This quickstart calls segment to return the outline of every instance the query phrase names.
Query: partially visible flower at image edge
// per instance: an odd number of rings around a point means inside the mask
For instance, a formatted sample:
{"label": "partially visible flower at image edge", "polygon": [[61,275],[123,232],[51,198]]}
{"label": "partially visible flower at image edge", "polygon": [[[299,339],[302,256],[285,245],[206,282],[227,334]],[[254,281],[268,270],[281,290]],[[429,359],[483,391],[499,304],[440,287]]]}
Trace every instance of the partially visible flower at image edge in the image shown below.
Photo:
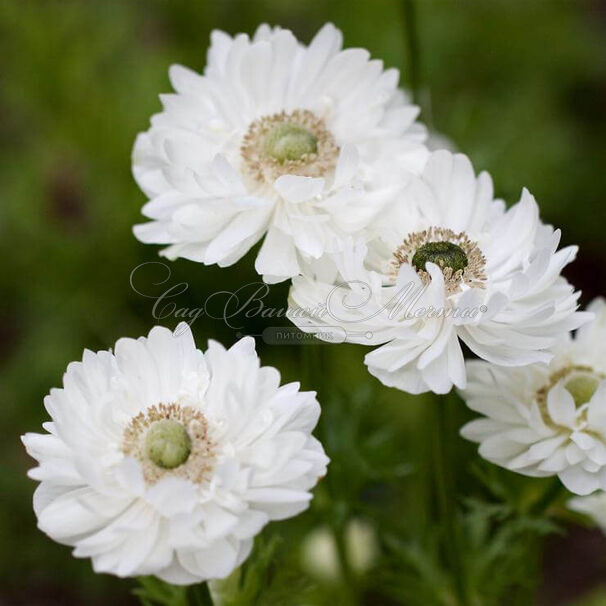
{"label": "partially visible flower at image edge", "polygon": [[606,491],[598,491],[594,493],[586,496],[576,496],[568,501],[567,506],[570,510],[583,514],[588,517],[591,521],[599,527],[602,533],[606,534]]}
{"label": "partially visible flower at image edge", "polygon": [[554,349],[555,356],[549,365],[535,364],[521,368],[501,368],[478,361],[468,361],[469,385],[461,394],[469,407],[484,416],[465,425],[461,432],[464,437],[480,444],[479,452],[482,457],[505,468],[526,475],[540,477],[557,475],[568,490],[579,495],[587,495],[598,490],[606,490],[606,300],[597,298],[587,309],[595,314],[594,320],[579,329],[574,336],[568,334]]}
{"label": "partially visible flower at image edge", "polygon": [[119,339],[114,351],[85,352],[81,362],[70,363],[64,376],[63,389],[52,389],[44,404],[53,421],[43,423],[46,434],[28,433],[22,437],[28,453],[40,463],[28,475],[41,483],[34,493],[34,506],[39,528],[56,541],[73,546],[75,557],[91,557],[95,571],[124,576],[154,575],[177,586],[227,576],[249,556],[254,537],[269,521],[291,517],[307,509],[311,496],[309,491],[325,473],[328,460],[320,443],[311,435],[321,410],[313,392],[301,392],[297,383],[280,386],[280,373],[272,367],[261,367],[252,338],[246,336],[228,350],[212,340],[206,353],[197,350],[188,324],[180,324],[174,332],[162,327],[154,327],[147,338]]}
{"label": "partially visible flower at image edge", "polygon": [[138,135],[133,152],[133,173],[138,184],[150,200],[142,209],[151,222],[134,227],[135,236],[142,242],[169,245],[160,253],[170,259],[183,258],[209,265],[230,266],[241,258],[255,243],[265,238],[254,266],[267,282],[278,282],[299,274],[303,266],[339,249],[347,234],[361,234],[392,194],[406,182],[409,172],[418,172],[426,161],[425,128],[414,122],[419,111],[398,88],[398,70],[384,70],[381,60],[371,60],[367,50],[359,48],[342,50],[342,33],[329,23],[319,31],[308,47],[301,44],[289,30],[261,25],[251,39],[246,34],[230,35],[214,30],[203,75],[177,65],[170,68],[170,80],[177,93],[161,96],[164,110],[152,117],[150,130]]}

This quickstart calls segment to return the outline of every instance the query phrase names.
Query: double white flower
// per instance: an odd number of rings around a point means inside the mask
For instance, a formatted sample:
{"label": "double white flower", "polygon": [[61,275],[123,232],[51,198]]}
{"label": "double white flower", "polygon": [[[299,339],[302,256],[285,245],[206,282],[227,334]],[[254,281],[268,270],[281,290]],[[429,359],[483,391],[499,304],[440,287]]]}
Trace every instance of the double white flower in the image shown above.
{"label": "double white flower", "polygon": [[150,130],[138,136],[133,153],[133,171],[138,184],[150,199],[142,211],[152,222],[134,227],[141,242],[169,244],[162,254],[171,259],[182,257],[206,264],[232,265],[265,236],[254,266],[267,282],[282,281],[300,273],[303,265],[339,248],[347,234],[360,234],[407,177],[409,170],[417,171],[426,159],[425,130],[414,122],[418,112],[398,88],[398,71],[391,69],[384,71],[382,61],[371,60],[366,49],[342,49],[342,33],[330,24],[322,28],[307,47],[298,42],[290,31],[263,25],[251,39],[243,33],[233,38],[218,30],[212,34],[206,69],[202,75],[176,65],[169,72],[176,94],[162,96],[164,111],[154,116]]}
{"label": "double white flower", "polygon": [[525,189],[519,202],[507,211],[503,202],[494,199],[491,179],[485,172],[476,177],[467,157],[440,150],[431,156],[421,176],[412,180],[389,210],[375,222],[376,237],[368,243],[354,243],[333,258],[334,268],[326,262],[316,268],[316,274],[294,278],[290,298],[297,311],[292,318],[302,330],[330,336],[330,327],[339,327],[347,341],[380,346],[364,358],[370,372],[385,384],[414,394],[429,390],[446,394],[453,384],[462,389],[467,385],[461,340],[480,358],[509,367],[549,361],[553,355],[548,351],[565,332],[580,325],[586,316],[575,312],[578,295],[560,275],[561,269],[575,257],[576,246],[557,250],[561,232],[540,223],[537,203]]}
{"label": "double white flower", "polygon": [[462,429],[463,436],[480,444],[479,452],[485,458],[508,469],[530,476],[548,476],[557,475],[569,490],[580,495],[586,495],[599,489],[606,490],[606,301],[598,298],[588,309],[595,314],[595,319],[578,330],[575,337],[567,336],[555,349],[556,354],[550,365],[534,364],[523,368],[509,369],[496,367],[479,361],[468,362],[469,384],[463,395],[469,407],[482,414],[483,418],[472,421]]}
{"label": "double white flower", "polygon": [[74,546],[74,556],[92,558],[94,570],[122,576],[155,575],[175,585],[225,577],[249,555],[254,537],[268,521],[290,517],[306,509],[311,498],[309,491],[326,471],[327,459],[319,442],[311,434],[321,412],[313,392],[300,392],[298,384],[280,385],[280,374],[272,367],[260,367],[252,338],[244,338],[228,350],[212,340],[206,353],[196,349],[189,327],[183,323],[173,332],[156,326],[147,338],[118,340],[114,353],[85,351],[82,361],[69,364],[62,389],[53,389],[44,403],[53,420],[44,424],[46,434],[26,434],[23,439],[29,454],[40,462],[28,475],[41,483],[34,494],[34,507],[40,529],[57,541]]}

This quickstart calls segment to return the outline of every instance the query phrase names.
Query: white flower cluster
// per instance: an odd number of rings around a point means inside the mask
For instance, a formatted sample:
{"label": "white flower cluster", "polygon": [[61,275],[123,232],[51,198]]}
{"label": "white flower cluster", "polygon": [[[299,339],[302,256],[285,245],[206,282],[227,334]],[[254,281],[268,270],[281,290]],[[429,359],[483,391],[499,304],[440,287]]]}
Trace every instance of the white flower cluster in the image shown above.
{"label": "white flower cluster", "polygon": [[430,390],[440,394],[467,384],[460,340],[483,359],[510,367],[551,359],[549,350],[563,332],[579,327],[585,317],[575,311],[577,295],[559,273],[575,257],[575,246],[557,251],[560,232],[540,223],[537,203],[525,189],[519,203],[508,210],[502,201],[493,199],[492,182],[486,172],[476,177],[467,157],[442,150],[431,153],[425,143],[425,129],[414,122],[418,110],[397,87],[398,73],[371,59],[366,49],[342,49],[342,34],[331,25],[325,25],[306,48],[287,30],[261,26],[252,38],[214,32],[203,75],[175,66],[170,71],[176,94],[162,97],[165,111],[153,117],[150,130],[138,136],[133,153],[134,176],[150,200],[142,210],[152,221],[134,228],[139,240],[170,245],[162,253],[170,258],[183,257],[207,264],[232,265],[264,236],[255,269],[269,282],[293,278],[291,304],[300,311],[291,318],[303,330],[329,336],[331,326],[344,330],[346,341],[381,346],[365,357],[370,372],[386,384],[414,393]]}
{"label": "white flower cluster", "polygon": [[[269,283],[292,279],[289,303],[300,312],[291,316],[301,329],[325,338],[338,329],[347,341],[375,347],[364,359],[370,373],[385,384],[412,393],[462,390],[470,407],[486,416],[464,427],[464,436],[481,442],[480,453],[493,462],[528,475],[558,475],[570,489],[582,495],[606,486],[606,316],[603,303],[595,303],[598,319],[572,339],[566,336],[592,317],[576,310],[578,295],[560,274],[576,253],[576,247],[559,248],[560,232],[540,221],[537,203],[526,189],[513,207],[494,197],[490,175],[475,172],[468,157],[445,150],[429,151],[425,128],[416,122],[418,110],[398,87],[398,74],[361,49],[342,49],[342,32],[326,24],[306,47],[288,30],[262,25],[252,37],[213,32],[205,70],[202,75],[176,65],[169,72],[176,93],[162,96],[163,111],[152,118],[150,129],[137,137],[133,153],[134,178],[149,199],[142,212],[150,221],[134,228],[140,241],[166,245],[162,255],[222,266],[234,264],[262,239],[254,268]],[[62,389],[53,390],[44,403],[53,420],[43,426],[48,433],[23,436],[28,452],[40,463],[29,475],[40,482],[33,501],[40,528],[55,540],[74,546],[75,556],[92,558],[95,570],[123,576],[153,574],[178,585],[226,576],[248,556],[253,538],[268,521],[292,516],[307,508],[311,489],[325,472],[328,458],[311,434],[320,413],[314,394],[300,392],[295,384],[282,386],[276,369],[261,368],[251,339],[243,339],[227,351],[212,341],[206,354],[196,349],[187,325],[174,332],[155,327],[147,338],[119,340],[114,352],[85,353],[82,361],[69,365]],[[464,363],[462,343],[482,360]]]}

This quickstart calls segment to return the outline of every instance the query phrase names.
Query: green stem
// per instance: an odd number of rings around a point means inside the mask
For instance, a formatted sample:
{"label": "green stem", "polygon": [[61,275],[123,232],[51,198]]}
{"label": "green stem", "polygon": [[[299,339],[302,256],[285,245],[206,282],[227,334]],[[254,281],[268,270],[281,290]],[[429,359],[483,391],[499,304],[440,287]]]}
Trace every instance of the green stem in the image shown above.
{"label": "green stem", "polygon": [[460,547],[461,539],[457,521],[456,498],[452,476],[454,468],[453,457],[450,447],[451,441],[456,434],[452,431],[451,414],[452,395],[442,398],[435,396],[433,405],[435,414],[434,451],[435,478],[441,526],[444,530],[444,549],[446,560],[453,576],[457,602],[461,606],[469,604],[466,588],[465,568],[463,561],[464,554]]}
{"label": "green stem", "polygon": [[349,560],[345,536],[345,525],[342,523],[333,524],[333,533],[335,540],[339,562],[344,584],[345,592],[351,606],[357,606],[359,603],[357,585],[357,581]]}
{"label": "green stem", "polygon": [[312,390],[317,392],[319,401],[322,405],[322,397],[324,394],[324,382],[323,380],[324,374],[329,372],[325,366],[327,362],[325,358],[325,352],[326,344],[318,340],[308,341],[300,345],[300,360],[302,371],[302,376],[305,382],[303,386],[305,390]]}
{"label": "green stem", "polygon": [[[345,535],[350,513],[347,505],[339,500],[338,496],[339,492],[331,482],[332,489],[331,494],[333,509],[329,524],[334,538],[342,579],[343,594],[347,604],[351,606],[358,606],[359,602],[357,580],[349,559]],[[324,377],[330,376],[330,346],[322,342],[317,342],[312,344],[302,345],[302,360],[306,371],[308,384],[306,388],[316,390],[320,404],[326,406],[327,386]]]}
{"label": "green stem", "polygon": [[[511,602],[515,606],[522,606],[535,603],[535,598],[538,582],[531,582],[530,579],[539,579],[542,555],[544,546],[544,541],[539,537],[534,537],[527,548],[526,565],[529,572],[527,576],[529,580],[527,583],[519,585],[514,589]],[[567,492],[558,477],[555,477],[546,482],[545,490],[527,510],[528,515],[539,517],[549,517],[549,511],[554,504]]]}
{"label": "green stem", "polygon": [[213,601],[208,583],[203,583],[194,587],[192,591],[193,595],[191,599],[192,606],[213,606]]}
{"label": "green stem", "polygon": [[531,507],[530,513],[537,516],[547,513],[551,506],[564,494],[565,490],[559,478],[555,477],[550,480],[544,492]]}
{"label": "green stem", "polygon": [[417,31],[416,8],[413,0],[402,0],[402,9],[404,20],[404,25],[407,65],[408,83],[413,103],[419,104],[420,73],[419,52],[419,45]]}

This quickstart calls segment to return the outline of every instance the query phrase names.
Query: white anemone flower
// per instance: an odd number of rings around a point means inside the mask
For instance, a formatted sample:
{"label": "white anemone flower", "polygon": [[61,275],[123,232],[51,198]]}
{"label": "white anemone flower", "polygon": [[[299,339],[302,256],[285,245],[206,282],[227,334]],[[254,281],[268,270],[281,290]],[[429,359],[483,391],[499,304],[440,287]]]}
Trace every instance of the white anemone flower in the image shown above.
{"label": "white anemone flower", "polygon": [[324,253],[337,250],[346,234],[360,233],[410,171],[420,171],[427,157],[424,128],[415,122],[418,111],[398,88],[398,71],[384,68],[381,61],[371,60],[367,50],[356,48],[342,50],[342,33],[329,23],[319,31],[308,47],[300,43],[289,30],[261,25],[252,39],[241,33],[232,38],[222,31],[213,31],[205,70],[202,75],[177,65],[170,67],[170,79],[176,94],[162,95],[163,111],[152,118],[150,130],[138,135],[133,152],[133,171],[137,182],[149,199],[142,213],[153,221],[134,227],[135,236],[144,243],[169,244],[161,253],[170,259],[181,257],[206,264],[232,265],[265,236],[255,267],[267,282],[278,282],[300,273],[300,263],[320,258]]}
{"label": "white anemone flower", "polygon": [[576,496],[568,501],[567,506],[570,510],[586,515],[599,527],[602,533],[606,534],[606,492],[599,491],[595,493],[585,496]]}
{"label": "white anemone flower", "polygon": [[244,338],[227,350],[212,340],[206,353],[197,349],[188,325],[180,324],[174,332],[155,326],[147,338],[118,340],[114,351],[84,352],[82,361],[69,364],[61,389],[53,389],[44,402],[52,421],[44,424],[45,434],[28,433],[22,438],[28,452],[40,464],[28,474],[40,482],[33,497],[39,528],[56,541],[73,546],[75,557],[91,558],[95,571],[125,576],[155,575],[172,584],[186,584],[227,576],[248,557],[255,536],[270,521],[294,516],[308,507],[311,489],[325,472],[327,459],[319,442],[311,434],[321,412],[313,392],[300,392],[296,382],[281,386],[278,370],[260,366],[252,338]]}
{"label": "white anemone flower", "polygon": [[537,364],[517,369],[498,368],[478,361],[468,363],[469,383],[463,395],[469,407],[484,416],[465,425],[462,430],[463,437],[480,443],[479,451],[481,456],[512,471],[531,476],[558,476],[569,491],[584,496],[599,489],[606,490],[606,301],[598,298],[587,308],[596,315],[593,321],[579,329],[574,337],[568,335],[555,349],[556,355],[549,365]]}
{"label": "white anemone flower", "polygon": [[580,325],[586,317],[576,310],[578,295],[560,275],[561,269],[575,257],[576,247],[558,248],[560,232],[540,223],[537,203],[525,189],[519,203],[507,210],[503,202],[493,199],[493,186],[488,174],[475,175],[470,161],[463,155],[440,151],[432,154],[421,177],[413,179],[391,211],[383,214],[376,225],[378,237],[367,244],[355,243],[334,258],[335,269],[331,274],[326,263],[313,274],[294,278],[291,293],[291,319],[304,331],[367,345],[382,345],[365,356],[368,371],[383,383],[414,394],[430,390],[440,394],[448,392],[453,384],[463,389],[467,382],[461,340],[480,358],[505,366],[518,366],[551,360],[549,349],[563,333]]}

